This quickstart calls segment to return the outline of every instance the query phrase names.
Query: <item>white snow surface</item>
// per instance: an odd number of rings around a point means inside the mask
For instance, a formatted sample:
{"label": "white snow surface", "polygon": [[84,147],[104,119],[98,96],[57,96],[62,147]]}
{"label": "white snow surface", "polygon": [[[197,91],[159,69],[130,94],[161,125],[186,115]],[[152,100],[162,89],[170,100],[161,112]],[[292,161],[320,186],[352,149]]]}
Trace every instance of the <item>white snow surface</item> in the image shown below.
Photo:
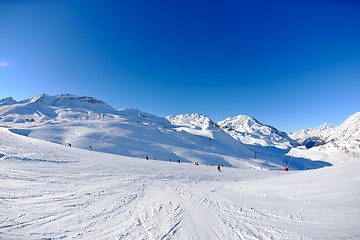
{"label": "white snow surface", "polygon": [[[218,164],[236,167],[250,166],[276,169],[283,168],[291,156],[284,160],[283,155],[288,152],[290,143],[282,133],[272,127],[261,125],[256,121],[250,121],[246,123],[249,127],[249,133],[237,132],[246,135],[247,142],[233,136],[231,132],[222,129],[208,117],[200,114],[186,114],[171,116],[165,118],[142,112],[136,109],[128,109],[117,111],[105,103],[90,97],[83,97],[67,94],[52,96],[42,94],[33,98],[18,102],[3,100],[4,105],[0,105],[0,125],[10,128],[12,132],[23,135],[64,145],[70,145],[79,148],[134,157],[154,159],[164,161],[198,162],[204,164]],[[331,165],[318,159],[314,161],[302,158],[292,159],[291,169],[304,169],[324,167]],[[242,159],[247,159],[246,164]]]}
{"label": "white snow surface", "polygon": [[293,149],[289,154],[302,158],[321,159],[325,157],[333,166],[307,171],[271,171],[258,168],[254,169],[247,159],[238,159],[242,164],[237,168],[223,167],[221,173],[214,167],[202,164],[197,166],[192,163],[163,162],[103,153],[65,146],[46,141],[18,135],[5,128],[0,128],[0,239],[173,239],[328,239],[360,239],[360,166],[359,161],[360,151],[356,149],[346,153],[336,148],[313,149],[309,150]]}
{"label": "white snow surface", "polygon": [[[206,239],[360,239],[360,194],[359,189],[360,175],[359,162],[360,150],[358,146],[359,114],[352,115],[328,140],[327,144],[310,149],[288,148],[297,144],[287,139],[287,135],[270,126],[263,125],[251,117],[240,116],[217,123],[202,114],[184,114],[163,118],[133,109],[118,111],[103,102],[90,97],[82,97],[66,94],[51,96],[43,94],[33,98],[18,102],[9,97],[0,101],[0,239]],[[220,173],[216,168],[217,164],[224,165]],[[291,171],[283,171],[284,166],[288,166]],[[315,169],[301,172],[296,169]],[[146,154],[151,160],[145,160]]]}

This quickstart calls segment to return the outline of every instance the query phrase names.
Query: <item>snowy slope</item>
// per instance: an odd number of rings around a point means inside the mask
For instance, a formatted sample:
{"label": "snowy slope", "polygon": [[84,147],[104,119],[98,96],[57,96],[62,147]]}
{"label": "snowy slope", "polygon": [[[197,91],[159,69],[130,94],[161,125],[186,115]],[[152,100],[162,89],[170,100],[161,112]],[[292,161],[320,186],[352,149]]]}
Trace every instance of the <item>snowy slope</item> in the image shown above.
{"label": "snowy slope", "polygon": [[311,128],[307,130],[303,130],[289,135],[297,140],[304,145],[310,147],[323,145],[327,145],[336,146],[344,150],[348,148],[360,148],[360,112],[357,112],[346,119],[340,126],[334,127],[328,124],[325,124],[317,128]]}
{"label": "snowy slope", "polygon": [[[354,150],[351,155],[335,149],[330,152],[324,150],[330,161],[336,163],[330,167],[309,171],[294,172],[257,170],[250,168],[224,168],[221,173],[211,166],[151,161],[73,148],[11,133],[8,129],[0,128],[0,239],[147,239],[205,239],[273,239],[278,240],[317,239],[360,239],[360,166],[358,162],[360,152]],[[296,153],[300,156],[318,159],[315,153],[308,150],[303,150],[304,154]]]}
{"label": "snowy slope", "polygon": [[[43,94],[34,98],[6,105],[0,107],[0,125],[10,127],[12,132],[31,137],[74,147],[85,149],[142,158],[146,156],[153,160],[195,162],[206,164],[220,164],[226,166],[244,167],[243,159],[247,159],[246,167],[284,168],[283,156],[288,150],[286,140],[281,137],[282,133],[273,128],[261,125],[255,130],[254,126],[247,131],[253,131],[247,134],[246,139],[260,139],[266,146],[245,144],[237,140],[221,129],[209,118],[200,114],[186,114],[162,118],[134,109],[127,109],[120,111],[115,110],[105,103],[90,97],[82,97],[66,94],[55,96],[50,96]],[[313,161],[306,159],[294,159],[292,169],[302,169],[323,167],[330,165],[319,160]],[[276,147],[271,145],[270,141],[276,142]],[[284,150],[278,147],[284,145]]]}
{"label": "snowy slope", "polygon": [[289,134],[290,137],[298,142],[302,145],[307,146],[305,147],[310,148],[314,146],[321,145],[323,140],[329,136],[334,132],[335,128],[331,125],[327,123],[324,124],[318,127],[306,129],[307,130],[300,130],[300,131]]}
{"label": "snowy slope", "polygon": [[319,159],[310,160],[305,158],[298,158],[285,155],[289,150],[290,147],[297,146],[297,142],[291,139],[284,133],[270,126],[263,125],[255,119],[251,117],[240,115],[234,118],[229,118],[216,124],[208,117],[201,114],[193,113],[195,114],[181,114],[179,115],[166,117],[171,123],[178,126],[177,130],[181,130],[192,134],[209,138],[209,144],[212,144],[212,139],[216,139],[217,141],[231,143],[234,139],[239,143],[246,148],[246,152],[253,162],[259,162],[261,167],[272,168],[279,165],[280,168],[287,166],[291,160],[291,169],[307,169],[318,168],[332,165]]}
{"label": "snowy slope", "polygon": [[32,122],[42,123],[48,120],[65,119],[69,120],[82,118],[89,118],[87,117],[98,119],[104,114],[116,114],[117,111],[105,103],[90,97],[81,97],[68,94],[64,94],[56,96],[49,96],[45,94],[42,94],[38,96],[19,102],[8,100],[10,101],[2,101],[2,105],[0,109],[0,121],[5,122],[7,126],[12,123],[25,123],[32,119]]}
{"label": "snowy slope", "polygon": [[331,135],[324,139],[324,143],[329,143],[337,145],[345,146],[348,145],[352,147],[355,147],[360,148],[360,112],[357,112],[349,117],[339,126],[333,131]]}
{"label": "snowy slope", "polygon": [[[103,102],[87,97],[80,97],[64,94],[66,95],[52,96],[43,95],[14,104],[0,107],[0,125],[10,126],[12,132],[65,145],[70,144],[74,147],[89,149],[91,145],[92,150],[144,158],[148,156],[152,159],[167,161],[174,161],[179,160],[189,162],[196,162],[238,166],[238,158],[246,158],[250,160],[251,153],[242,145],[222,132],[218,133],[206,129],[195,132],[190,132],[178,126],[171,124],[167,119],[158,117],[135,109],[127,109],[120,111],[115,110]],[[213,141],[209,147],[209,136]],[[274,167],[279,166],[275,163]]]}
{"label": "snowy slope", "polygon": [[222,129],[228,133],[234,138],[246,144],[265,146],[274,146],[281,149],[286,149],[298,146],[297,142],[292,139],[288,137],[286,133],[280,131],[273,127],[266,125],[262,124],[254,118],[249,116],[241,115],[231,118],[227,118],[224,120],[217,123]]}

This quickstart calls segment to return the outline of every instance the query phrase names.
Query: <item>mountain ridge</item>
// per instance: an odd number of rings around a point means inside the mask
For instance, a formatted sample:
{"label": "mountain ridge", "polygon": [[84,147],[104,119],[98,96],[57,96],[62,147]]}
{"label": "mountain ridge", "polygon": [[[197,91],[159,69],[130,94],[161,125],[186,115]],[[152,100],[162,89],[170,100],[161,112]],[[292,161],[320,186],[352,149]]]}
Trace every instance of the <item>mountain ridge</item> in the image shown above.
{"label": "mountain ridge", "polygon": [[323,140],[329,136],[330,136],[336,127],[333,126],[328,123],[325,123],[317,127],[305,129],[292,133],[289,134],[289,138],[290,137],[295,140],[300,144],[306,146],[307,148],[311,148],[315,146],[319,146],[319,145],[323,144]]}
{"label": "mountain ridge", "polygon": [[[102,101],[89,97],[83,97],[67,94],[52,96],[42,94],[35,97],[15,103],[8,97],[6,101],[0,100],[5,105],[0,105],[0,125],[11,127],[13,132],[20,134],[61,144],[66,144],[70,143],[75,147],[87,149],[91,146],[93,150],[118,154],[128,156],[143,157],[148,154],[150,158],[165,160],[178,159],[189,162],[218,163],[236,166],[238,163],[236,159],[256,159],[258,165],[275,169],[281,165],[283,156],[292,148],[298,145],[284,133],[271,126],[262,124],[257,120],[249,116],[239,115],[216,123],[208,117],[199,113],[183,114],[164,117],[160,117],[131,108],[117,111]],[[326,166],[322,161],[315,163],[305,159],[292,160],[294,168],[300,169]]]}
{"label": "mountain ridge", "polygon": [[338,146],[343,146],[345,149],[344,145],[350,145],[350,147],[356,147],[360,148],[360,112],[356,112],[348,117],[343,123],[338,126],[331,126],[330,124],[326,123],[318,127],[299,131],[288,135],[300,143],[308,148],[319,146],[333,145]]}
{"label": "mountain ridge", "polygon": [[269,125],[265,125],[261,123],[256,119],[250,116],[243,115],[239,115],[234,117],[229,117],[222,121],[218,122],[219,127],[229,134],[234,138],[244,143],[249,144],[257,144],[263,146],[269,146],[273,145],[279,148],[285,149],[298,146],[297,142],[289,137],[285,132],[282,132],[275,128]]}

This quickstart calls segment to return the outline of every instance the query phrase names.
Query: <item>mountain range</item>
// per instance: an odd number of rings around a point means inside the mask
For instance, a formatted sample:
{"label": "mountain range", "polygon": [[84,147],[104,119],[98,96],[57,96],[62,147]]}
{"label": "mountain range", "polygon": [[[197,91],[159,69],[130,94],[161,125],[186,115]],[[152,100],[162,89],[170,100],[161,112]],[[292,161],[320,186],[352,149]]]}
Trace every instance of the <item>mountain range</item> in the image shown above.
{"label": "mountain range", "polygon": [[328,123],[326,123],[318,127],[301,130],[297,132],[291,133],[289,135],[292,139],[296,140],[299,144],[303,145],[309,148],[320,145],[322,144],[324,139],[330,136],[331,134],[334,130],[334,126],[333,126]]}
{"label": "mountain range", "polygon": [[305,145],[309,148],[316,146],[333,146],[344,149],[351,148],[360,148],[360,112],[357,112],[349,117],[339,126],[334,127],[327,123],[321,126],[316,128],[312,128],[289,134],[289,136],[298,141],[301,145]]}
{"label": "mountain range", "polygon": [[[206,164],[219,164],[240,167],[255,167],[278,168],[284,165],[283,158],[290,149],[302,145],[311,147],[322,144],[332,144],[337,146],[346,147],[348,142],[352,142],[350,147],[357,147],[359,143],[359,133],[360,113],[355,114],[338,127],[331,127],[327,125],[316,129],[300,131],[289,136],[285,133],[271,126],[263,124],[251,116],[239,115],[216,123],[206,116],[197,113],[160,117],[134,109],[116,110],[104,102],[91,97],[83,97],[67,94],[52,96],[42,94],[33,98],[17,101],[10,97],[0,100],[0,125],[10,128],[12,132],[36,138],[80,148],[137,157],[145,157],[165,161],[173,161],[198,162]],[[296,169],[314,168],[326,166],[325,162],[292,158],[292,167]]]}

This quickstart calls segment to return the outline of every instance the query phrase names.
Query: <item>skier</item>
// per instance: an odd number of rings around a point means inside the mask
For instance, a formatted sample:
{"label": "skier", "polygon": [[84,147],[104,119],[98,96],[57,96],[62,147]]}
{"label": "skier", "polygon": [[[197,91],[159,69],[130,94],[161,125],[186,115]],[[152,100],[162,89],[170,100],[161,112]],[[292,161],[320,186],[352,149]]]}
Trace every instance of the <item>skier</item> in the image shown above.
{"label": "skier", "polygon": [[146,156],[146,160],[149,160],[149,158],[150,157]]}
{"label": "skier", "polygon": [[219,172],[220,171],[221,173],[221,168],[220,163],[217,168]]}

